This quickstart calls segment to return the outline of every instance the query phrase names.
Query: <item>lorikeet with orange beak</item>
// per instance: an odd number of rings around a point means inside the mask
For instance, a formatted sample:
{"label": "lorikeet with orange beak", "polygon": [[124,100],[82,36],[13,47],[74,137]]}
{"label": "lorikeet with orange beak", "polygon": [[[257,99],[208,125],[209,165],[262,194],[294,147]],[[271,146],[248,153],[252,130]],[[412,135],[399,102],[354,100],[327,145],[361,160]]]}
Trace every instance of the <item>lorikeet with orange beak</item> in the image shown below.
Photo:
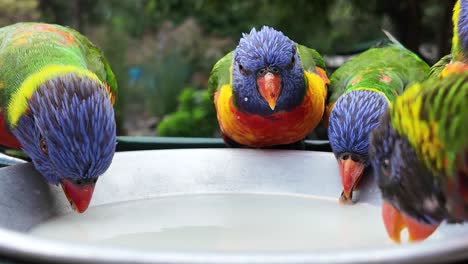
{"label": "lorikeet with orange beak", "polygon": [[367,50],[345,63],[332,74],[330,87],[331,95],[327,110],[326,119],[328,119],[328,134],[331,146],[338,162],[339,170],[343,187],[343,191],[340,198],[341,202],[352,203],[352,195],[366,169],[369,165],[368,149],[369,143],[368,139],[371,130],[377,126],[380,116],[387,110],[389,102],[393,101],[397,95],[402,93],[407,84],[426,79],[429,72],[429,66],[415,54],[408,50],[398,43],[391,43]]}
{"label": "lorikeet with orange beak", "polygon": [[90,202],[96,181],[110,166],[115,151],[116,139],[116,128],[113,105],[117,89],[116,80],[109,65],[100,50],[86,38],[75,30],[57,25],[38,23],[19,23],[0,28],[0,145],[12,148],[22,149],[31,159],[35,167],[49,183],[62,186],[65,194],[75,210],[80,213],[86,210]]}
{"label": "lorikeet with orange beak", "polygon": [[318,124],[321,120],[324,112],[328,80],[323,59],[316,51],[296,43],[291,40],[282,33],[272,28],[264,26],[259,32],[253,28],[249,34],[244,34],[235,50],[227,54],[214,65],[209,81],[209,89],[214,95],[214,101],[217,112],[217,118],[224,140],[228,146],[247,147],[260,147],[293,146],[304,139]]}
{"label": "lorikeet with orange beak", "polygon": [[407,226],[411,241],[423,240],[431,235],[442,221],[453,222],[468,221],[468,136],[464,129],[468,121],[468,70],[466,58],[468,47],[468,1],[463,0],[456,3],[453,16],[454,34],[451,54],[443,58],[432,67],[430,79],[422,83],[411,86],[402,96],[398,98],[387,113],[382,117],[381,124],[372,132],[370,154],[372,162],[384,200],[382,211],[384,223],[390,238],[400,243],[400,231]]}
{"label": "lorikeet with orange beak", "polygon": [[429,79],[422,83],[414,84],[402,94],[382,117],[380,125],[373,131],[371,137],[370,154],[374,169],[384,201],[382,212],[385,225],[390,238],[395,241],[400,242],[400,231],[407,226],[411,240],[422,240],[429,236],[444,219],[450,222],[459,222],[468,220],[468,137],[464,125],[468,124],[468,72],[449,75],[441,79]]}

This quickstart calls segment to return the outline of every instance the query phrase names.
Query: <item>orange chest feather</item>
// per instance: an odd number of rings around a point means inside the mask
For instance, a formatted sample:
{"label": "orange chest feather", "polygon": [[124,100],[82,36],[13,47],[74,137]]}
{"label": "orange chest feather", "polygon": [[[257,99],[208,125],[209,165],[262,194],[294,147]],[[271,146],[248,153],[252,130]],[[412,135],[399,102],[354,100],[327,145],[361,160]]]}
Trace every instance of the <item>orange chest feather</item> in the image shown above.
{"label": "orange chest feather", "polygon": [[446,65],[444,69],[442,71],[440,77],[444,78],[445,77],[451,74],[462,73],[468,71],[468,64],[462,62],[456,61]]}

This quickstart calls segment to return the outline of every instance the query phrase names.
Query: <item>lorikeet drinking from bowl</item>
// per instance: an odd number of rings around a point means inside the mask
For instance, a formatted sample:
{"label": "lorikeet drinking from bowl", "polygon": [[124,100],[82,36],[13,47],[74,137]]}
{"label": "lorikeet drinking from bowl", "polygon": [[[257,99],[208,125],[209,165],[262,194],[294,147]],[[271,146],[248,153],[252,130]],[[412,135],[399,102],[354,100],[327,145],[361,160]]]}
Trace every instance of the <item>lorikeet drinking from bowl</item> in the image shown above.
{"label": "lorikeet drinking from bowl", "polygon": [[458,222],[468,220],[468,135],[463,129],[468,123],[468,72],[451,75],[441,79],[429,79],[421,83],[414,84],[400,96],[382,117],[380,125],[372,132],[370,150],[370,154],[374,169],[384,201],[383,208],[383,219],[389,235],[392,240],[399,242],[401,230],[407,226],[411,241],[426,239],[444,219],[450,222]]}
{"label": "lorikeet drinking from bowl", "polygon": [[346,62],[332,74],[330,88],[331,94],[327,109],[326,119],[328,120],[328,134],[331,146],[338,162],[339,170],[343,187],[343,191],[340,198],[340,202],[351,203],[353,192],[370,164],[368,154],[370,132],[377,126],[380,116],[387,110],[389,102],[393,101],[397,95],[401,94],[409,83],[426,79],[429,72],[429,66],[415,54],[404,47],[390,36],[394,43],[388,43],[369,49]]}
{"label": "lorikeet drinking from bowl", "polygon": [[100,50],[85,37],[73,29],[57,25],[40,23],[19,23],[0,28],[0,145],[10,148],[21,149],[29,156],[35,167],[49,183],[62,186],[64,193],[76,211],[81,212],[86,210],[90,202],[96,181],[110,166],[115,151],[116,139],[116,128],[113,105],[117,91],[117,85],[113,72]]}
{"label": "lorikeet drinking from bowl", "polygon": [[455,4],[453,15],[454,31],[451,54],[444,57],[431,68],[430,78],[422,83],[411,86],[382,117],[381,124],[372,132],[370,154],[373,165],[384,200],[382,211],[384,223],[390,238],[400,243],[400,231],[407,226],[411,241],[424,240],[434,232],[442,221],[450,223],[468,221],[468,135],[463,129],[468,122],[468,69],[466,57],[468,49],[468,1],[462,0]]}

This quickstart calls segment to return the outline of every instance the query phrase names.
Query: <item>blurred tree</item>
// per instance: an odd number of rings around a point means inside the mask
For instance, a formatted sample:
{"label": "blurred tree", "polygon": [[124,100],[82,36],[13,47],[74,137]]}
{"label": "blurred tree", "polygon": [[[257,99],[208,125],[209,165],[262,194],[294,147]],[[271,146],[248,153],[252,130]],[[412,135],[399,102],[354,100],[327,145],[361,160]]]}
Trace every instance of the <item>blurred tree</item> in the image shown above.
{"label": "blurred tree", "polygon": [[[184,86],[205,89],[211,66],[228,51],[234,49],[243,32],[249,32],[252,27],[271,26],[282,31],[294,41],[315,48],[323,54],[353,54],[365,50],[383,37],[382,28],[389,30],[408,48],[423,55],[430,62],[449,52],[451,31],[451,11],[455,0],[409,0],[405,1],[387,0],[258,0],[254,1],[242,0],[221,1],[217,0],[70,0],[0,0],[0,23],[23,20],[40,20],[74,27],[89,37],[103,50],[116,74],[120,92],[117,114],[120,124],[127,115],[127,120],[136,117],[146,119],[153,117],[159,119],[177,108],[177,97]],[[129,69],[139,69],[138,79],[129,80]],[[437,50],[431,54],[420,52],[422,46]],[[129,105],[135,105],[131,113]]]}
{"label": "blurred tree", "polygon": [[98,10],[99,1],[89,0],[71,0],[67,1],[57,0],[39,0],[39,7],[41,11],[44,22],[55,23],[72,27],[80,32],[85,33],[88,26],[93,26],[102,22],[101,16],[97,16],[94,10]]}
{"label": "blurred tree", "polygon": [[37,20],[40,16],[40,11],[38,8],[39,4],[38,0],[24,0],[20,1],[14,0],[0,0],[0,27],[8,25],[13,23],[25,21],[32,21]]}
{"label": "blurred tree", "polygon": [[[364,11],[365,13],[372,14],[377,17],[388,18],[388,23],[379,24],[384,28],[391,31],[399,40],[403,44],[409,49],[418,54],[425,59],[432,63],[443,55],[448,53],[450,49],[452,24],[451,19],[453,6],[456,0],[438,1],[440,0],[409,0],[405,1],[391,0],[381,1],[383,0],[355,0],[351,1],[356,8]],[[425,42],[435,45],[438,52],[433,58],[429,58],[420,52],[421,45]]]}
{"label": "blurred tree", "polygon": [[214,105],[207,90],[196,90],[192,88],[185,88],[180,94],[178,98],[178,108],[176,112],[168,115],[162,120],[157,129],[157,134],[160,136],[183,137],[213,137],[215,133],[218,129],[218,125]]}
{"label": "blurred tree", "polygon": [[[438,52],[437,57],[441,57],[445,55],[450,53],[451,49],[451,37],[453,34],[452,15],[452,11],[455,4],[457,0],[449,0],[441,2],[444,7],[442,11],[442,17],[439,21],[439,25],[438,29],[440,34],[437,42],[438,46]],[[436,21],[436,19],[432,19]]]}

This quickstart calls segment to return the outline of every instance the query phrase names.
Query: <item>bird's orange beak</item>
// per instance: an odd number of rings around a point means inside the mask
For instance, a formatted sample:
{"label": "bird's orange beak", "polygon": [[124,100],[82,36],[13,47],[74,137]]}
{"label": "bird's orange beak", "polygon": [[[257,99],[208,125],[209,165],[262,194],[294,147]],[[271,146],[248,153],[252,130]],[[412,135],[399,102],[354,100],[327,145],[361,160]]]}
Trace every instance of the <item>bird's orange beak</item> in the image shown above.
{"label": "bird's orange beak", "polygon": [[83,213],[88,207],[92,197],[95,185],[94,183],[78,185],[66,179],[62,179],[60,183],[67,198],[70,203],[75,211],[79,213]]}
{"label": "bird's orange beak", "polygon": [[385,227],[388,235],[391,240],[397,243],[401,243],[401,232],[404,228],[408,228],[409,241],[412,242],[417,241],[421,241],[427,238],[438,228],[439,224],[431,225],[427,224],[423,224],[406,215],[400,213],[400,211],[393,206],[387,202],[383,202],[382,209],[382,215]]}
{"label": "bird's orange beak", "polygon": [[264,75],[265,76],[259,77],[257,79],[257,84],[261,95],[266,101],[271,109],[272,110],[274,110],[276,106],[277,100],[280,94],[282,88],[281,83],[281,77],[280,75],[276,75],[270,72],[269,72]]}
{"label": "bird's orange beak", "polygon": [[339,166],[339,170],[341,178],[343,188],[343,192],[340,198],[340,202],[351,202],[352,197],[352,193],[354,189],[357,185],[363,173],[365,166],[360,162],[353,161],[351,158],[346,159],[338,159]]}

